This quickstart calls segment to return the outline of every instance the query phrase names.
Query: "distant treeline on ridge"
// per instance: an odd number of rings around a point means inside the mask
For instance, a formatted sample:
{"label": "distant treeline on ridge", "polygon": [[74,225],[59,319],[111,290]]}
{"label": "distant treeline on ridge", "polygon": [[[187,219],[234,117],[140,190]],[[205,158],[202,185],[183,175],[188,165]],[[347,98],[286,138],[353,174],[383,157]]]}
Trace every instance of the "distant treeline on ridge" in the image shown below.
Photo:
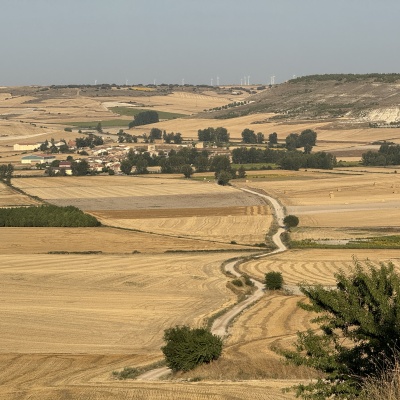
{"label": "distant treeline on ridge", "polygon": [[400,80],[400,73],[370,73],[368,74],[331,74],[311,75],[299,77],[289,80],[290,83],[310,82],[315,81],[333,81],[354,82],[358,81],[371,80],[371,79],[375,82],[379,82],[392,83]]}

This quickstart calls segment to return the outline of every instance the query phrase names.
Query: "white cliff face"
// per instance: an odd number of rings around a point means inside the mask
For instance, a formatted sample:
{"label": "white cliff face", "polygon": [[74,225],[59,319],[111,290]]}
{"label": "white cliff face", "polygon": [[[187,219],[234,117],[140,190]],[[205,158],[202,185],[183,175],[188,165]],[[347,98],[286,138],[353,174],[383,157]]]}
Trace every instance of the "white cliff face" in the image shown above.
{"label": "white cliff face", "polygon": [[388,124],[394,122],[400,122],[400,107],[393,106],[391,107],[384,107],[377,109],[372,110],[366,113],[360,118],[365,121],[379,123],[384,123]]}

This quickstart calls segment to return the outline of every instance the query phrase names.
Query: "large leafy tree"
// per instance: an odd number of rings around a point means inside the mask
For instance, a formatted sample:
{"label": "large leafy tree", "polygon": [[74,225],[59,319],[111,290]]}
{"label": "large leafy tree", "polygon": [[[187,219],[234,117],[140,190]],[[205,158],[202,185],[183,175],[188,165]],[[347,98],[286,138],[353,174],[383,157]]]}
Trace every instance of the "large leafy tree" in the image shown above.
{"label": "large leafy tree", "polygon": [[8,165],[3,164],[5,165],[0,165],[0,180],[4,181],[5,183],[10,184],[14,168],[12,164],[6,164]]}
{"label": "large leafy tree", "polygon": [[203,363],[208,363],[219,358],[221,354],[223,345],[221,337],[213,334],[207,329],[203,328],[198,328],[192,329],[187,326],[178,326],[164,330],[164,338],[166,345],[161,348],[164,354],[166,361],[168,367],[175,371],[188,371]]}
{"label": "large leafy tree", "polygon": [[380,375],[383,366],[393,364],[400,341],[400,277],[395,271],[392,263],[375,266],[368,262],[363,266],[355,259],[355,265],[348,276],[342,271],[335,275],[337,281],[336,288],[331,289],[320,286],[302,286],[301,290],[308,298],[310,302],[298,304],[301,308],[320,314],[312,321],[319,324],[318,331],[309,330],[298,334],[298,338],[295,351],[279,350],[288,360],[298,365],[307,365],[324,373],[324,378],[306,385],[298,385],[297,394],[307,399],[351,398],[359,395],[365,378]]}

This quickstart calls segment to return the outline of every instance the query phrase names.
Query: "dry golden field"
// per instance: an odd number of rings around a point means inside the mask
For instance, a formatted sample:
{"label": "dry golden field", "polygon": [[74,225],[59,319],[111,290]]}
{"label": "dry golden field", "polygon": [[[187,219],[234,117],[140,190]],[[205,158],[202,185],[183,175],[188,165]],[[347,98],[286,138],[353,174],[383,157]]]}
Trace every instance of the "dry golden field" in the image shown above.
{"label": "dry golden field", "polygon": [[280,389],[294,383],[290,381],[202,382],[195,383],[115,381],[110,373],[126,366],[141,366],[159,359],[163,329],[178,323],[200,324],[208,314],[234,301],[232,293],[226,288],[226,278],[220,273],[219,264],[228,255],[161,255],[154,256],[134,255],[130,256],[58,255],[1,255],[1,303],[3,319],[0,329],[2,338],[0,356],[3,367],[0,376],[0,399],[106,399],[119,398],[168,399],[203,398],[228,399],[232,398],[293,399],[293,394],[283,394]]}
{"label": "dry golden field", "polygon": [[282,389],[290,385],[297,384],[298,380],[283,381],[279,380],[235,382],[222,382],[218,381],[202,382],[153,382],[119,381],[111,380],[105,371],[111,366],[117,368],[122,361],[138,360],[138,357],[100,357],[83,355],[72,358],[68,356],[51,355],[31,356],[10,355],[0,358],[14,374],[12,378],[5,375],[3,369],[0,375],[0,400],[67,400],[71,399],[84,400],[112,400],[116,399],[127,400],[135,399],[160,400],[185,400],[189,399],[200,400],[208,399],[215,400],[251,400],[255,399],[264,400],[290,400],[295,398],[292,393],[283,393]]}
{"label": "dry golden field", "polygon": [[46,254],[26,255],[4,254],[0,256],[1,262],[0,270],[2,286],[0,295],[3,320],[0,329],[0,353],[29,353],[148,354],[160,354],[163,330],[177,324],[201,324],[207,316],[234,301],[234,295],[226,287],[227,278],[221,274],[220,263],[225,259],[238,254],[219,254],[91,255],[50,255]]}
{"label": "dry golden field", "polygon": [[299,227],[292,231],[292,238],[296,240],[309,239],[345,239],[399,232],[400,228],[398,221],[400,217],[400,179],[393,168],[361,168],[348,171],[298,171],[262,172],[263,179],[253,177],[261,175],[260,171],[257,175],[249,174],[247,185],[254,188],[258,188],[279,199],[286,208],[288,214],[296,214],[300,220]]}
{"label": "dry golden field", "polygon": [[242,192],[232,187],[222,187],[210,182],[200,182],[181,179],[172,179],[149,177],[142,178],[132,177],[104,177],[29,178],[14,179],[14,184],[28,193],[58,205],[73,205],[90,212],[101,220],[103,224],[165,235],[191,238],[228,243],[234,241],[240,244],[254,244],[263,242],[272,222],[272,216],[268,206],[259,198]]}
{"label": "dry golden field", "polygon": [[[233,96],[219,95],[215,92],[205,92],[201,94],[184,92],[176,92],[166,96],[151,96],[138,98],[137,101],[142,108],[151,108],[157,110],[190,115],[191,114],[196,114],[204,110],[225,105],[233,101],[238,101],[244,99],[244,96],[240,98],[233,98]],[[120,97],[117,101],[110,101],[106,99],[99,99],[104,101],[103,105],[108,108],[120,105],[131,105],[127,103],[133,99]]]}
{"label": "dry golden field", "polygon": [[279,293],[266,294],[260,301],[238,317],[230,330],[230,335],[227,340],[221,358],[214,362],[209,366],[200,366],[194,370],[182,376],[187,377],[201,377],[205,379],[230,379],[234,380],[247,379],[281,379],[285,377],[289,379],[308,379],[316,377],[316,373],[306,368],[287,365],[277,353],[271,350],[275,347],[291,347],[296,338],[296,332],[315,327],[310,322],[310,315],[302,309],[298,308],[297,304],[302,298],[298,296],[290,296]]}
{"label": "dry golden field", "polygon": [[120,211],[90,212],[101,221],[109,225],[149,232],[155,232],[164,235],[194,238],[215,241],[229,242],[233,241],[242,244],[254,244],[263,242],[272,222],[272,216],[268,206],[250,206],[244,207],[207,208],[199,209],[175,209],[147,210],[143,212],[126,213]]}
{"label": "dry golden field", "polygon": [[340,249],[336,250],[328,249],[316,249],[300,250],[294,249],[286,252],[270,256],[259,258],[245,263],[240,266],[240,270],[262,280],[266,273],[272,271],[278,271],[282,273],[285,285],[298,285],[299,283],[331,285],[335,284],[334,274],[340,270],[349,271],[353,264],[353,257],[355,257],[361,262],[368,260],[373,263],[386,262],[391,261],[400,271],[400,250],[389,250],[385,249],[379,250],[355,249]]}
{"label": "dry golden field", "polygon": [[14,206],[18,206],[33,205],[40,203],[39,202],[14,190],[8,186],[1,182],[0,183],[0,207]]}
{"label": "dry golden field", "polygon": [[[303,298],[297,295],[267,294],[255,305],[239,316],[232,326],[221,359],[181,377],[202,377],[202,382],[149,382],[119,381],[112,379],[111,372],[127,366],[142,366],[160,359],[163,329],[178,324],[200,325],[210,315],[235,301],[235,295],[225,287],[229,279],[221,273],[220,264],[244,248],[229,243],[248,244],[262,242],[272,223],[270,208],[262,200],[231,187],[221,187],[211,183],[153,176],[142,177],[103,177],[30,178],[13,180],[13,184],[28,193],[59,205],[73,204],[99,217],[103,223],[124,228],[4,228],[0,245],[1,303],[3,319],[0,329],[0,361],[3,366],[0,376],[0,400],[129,399],[294,399],[293,393],[283,394],[280,389],[313,376],[308,370],[285,366],[271,348],[276,345],[291,346],[297,331],[310,328],[309,315],[295,306]],[[400,183],[392,168],[353,168],[349,170],[292,172],[276,171],[249,172],[246,187],[261,189],[280,200],[288,212],[300,216],[300,226],[291,233],[293,239],[342,239],[400,232]],[[74,138],[78,134],[63,132],[65,122],[121,119],[108,108],[132,101],[132,97],[86,98],[77,90],[75,97],[35,102],[33,97],[0,95],[0,114],[10,114],[8,120],[0,119],[0,162],[17,162],[21,156],[11,148],[17,141],[32,142],[53,138]],[[378,139],[400,143],[400,129],[346,129],[319,121],[275,122],[267,121],[273,114],[258,114],[239,118],[223,120],[191,118],[166,121],[128,131],[142,134],[155,126],[168,131],[181,132],[184,138],[196,139],[198,128],[225,126],[236,141],[245,127],[267,135],[275,131],[282,141],[290,133],[310,128],[318,132],[317,150],[335,151],[341,157],[358,157]],[[291,250],[284,253],[248,261],[239,269],[261,280],[268,271],[281,271],[286,284],[293,289],[300,282],[334,284],[334,273],[351,265],[353,255],[376,262],[392,260],[399,269],[400,250]],[[201,95],[178,92],[172,95],[137,98],[137,106],[188,115],[240,99],[209,92]],[[0,206],[27,205],[37,202],[0,185]],[[103,252],[99,254],[46,254],[50,252]],[[233,252],[195,253],[196,250],[229,250]],[[187,252],[167,254],[171,250]],[[136,232],[131,229],[154,233]]]}
{"label": "dry golden field", "polygon": [[249,248],[238,245],[233,245],[226,243],[211,242],[210,240],[195,240],[188,238],[179,238],[162,235],[113,228],[109,227],[93,228],[15,228],[2,228],[2,239],[0,243],[0,254],[42,254],[50,252],[100,252],[110,254],[130,254],[137,252],[148,254],[158,254],[170,251],[206,251],[227,250],[236,251]]}

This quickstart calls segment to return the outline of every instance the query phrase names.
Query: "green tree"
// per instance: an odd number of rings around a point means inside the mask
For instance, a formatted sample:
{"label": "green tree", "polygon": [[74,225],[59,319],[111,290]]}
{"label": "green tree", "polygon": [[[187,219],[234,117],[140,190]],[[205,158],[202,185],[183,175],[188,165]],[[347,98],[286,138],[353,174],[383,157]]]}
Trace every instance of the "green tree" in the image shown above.
{"label": "green tree", "polygon": [[283,284],[283,280],[282,273],[280,272],[272,271],[265,274],[265,285],[266,289],[271,290],[279,290],[282,288]]}
{"label": "green tree", "polygon": [[72,174],[76,176],[82,176],[87,175],[87,174],[89,170],[89,165],[87,161],[85,160],[81,160],[79,161],[75,161],[71,163]]}
{"label": "green tree", "polygon": [[289,215],[285,216],[283,221],[286,227],[290,228],[298,226],[299,222],[299,218],[297,216],[293,215]]}
{"label": "green tree", "polygon": [[392,263],[375,266],[368,262],[363,266],[355,259],[355,265],[347,276],[343,271],[335,274],[336,282],[336,289],[325,288],[321,285],[315,286],[301,285],[301,292],[309,299],[307,303],[298,303],[301,308],[319,314],[313,321],[319,325],[319,332],[310,330],[299,333],[295,351],[279,350],[289,361],[297,365],[306,365],[324,373],[324,377],[310,384],[297,386],[297,394],[308,399],[318,399],[337,398],[348,399],[360,395],[365,378],[379,376],[384,365],[394,365],[400,334],[400,277],[395,271]]}
{"label": "green tree", "polygon": [[239,179],[243,179],[246,178],[246,171],[243,165],[241,165],[238,169],[238,177]]}
{"label": "green tree", "polygon": [[157,139],[161,139],[162,137],[162,130],[157,128],[152,128],[149,135],[149,140],[152,142]]}
{"label": "green tree", "polygon": [[299,145],[299,135],[296,133],[292,133],[288,135],[285,140],[287,150],[292,151],[296,149],[297,147],[301,147]]}
{"label": "green tree", "polygon": [[134,120],[129,123],[129,128],[136,126],[144,125],[159,122],[159,116],[157,112],[152,110],[148,111],[144,111],[139,113],[134,116]]}
{"label": "green tree", "polygon": [[101,121],[100,123],[99,121],[96,127],[96,131],[99,133],[102,133],[103,132],[102,127]]}
{"label": "green tree", "polygon": [[219,358],[222,351],[222,339],[218,336],[212,334],[208,329],[202,328],[192,329],[187,326],[178,326],[164,330],[164,340],[167,344],[161,348],[166,360],[167,366],[174,371],[188,371],[203,363],[208,363]]}
{"label": "green tree", "polygon": [[217,176],[217,182],[218,184],[223,186],[228,185],[229,181],[233,178],[232,177],[231,173],[225,170],[222,170]]}
{"label": "green tree", "polygon": [[241,134],[243,143],[257,143],[257,136],[254,131],[247,128],[243,130]]}
{"label": "green tree", "polygon": [[10,184],[12,176],[14,170],[14,166],[12,164],[9,164],[5,165],[0,165],[0,179],[4,182],[8,184]]}
{"label": "green tree", "polygon": [[189,178],[193,175],[194,171],[192,167],[188,164],[184,164],[181,168],[181,171],[185,177],[185,178]]}
{"label": "green tree", "polygon": [[270,134],[269,133],[268,141],[269,145],[276,145],[278,143],[278,139],[277,134],[278,133],[274,132]]}
{"label": "green tree", "polygon": [[149,172],[147,168],[148,167],[148,163],[144,156],[140,155],[137,159],[136,161],[135,172],[137,174],[148,174]]}
{"label": "green tree", "polygon": [[230,161],[228,157],[223,155],[215,155],[211,160],[210,167],[210,171],[211,171],[215,172],[216,176],[223,170],[228,171],[231,169],[231,165]]}
{"label": "green tree", "polygon": [[122,172],[127,175],[129,175],[131,172],[133,166],[132,162],[128,159],[126,159],[122,161],[120,167],[121,172]]}

